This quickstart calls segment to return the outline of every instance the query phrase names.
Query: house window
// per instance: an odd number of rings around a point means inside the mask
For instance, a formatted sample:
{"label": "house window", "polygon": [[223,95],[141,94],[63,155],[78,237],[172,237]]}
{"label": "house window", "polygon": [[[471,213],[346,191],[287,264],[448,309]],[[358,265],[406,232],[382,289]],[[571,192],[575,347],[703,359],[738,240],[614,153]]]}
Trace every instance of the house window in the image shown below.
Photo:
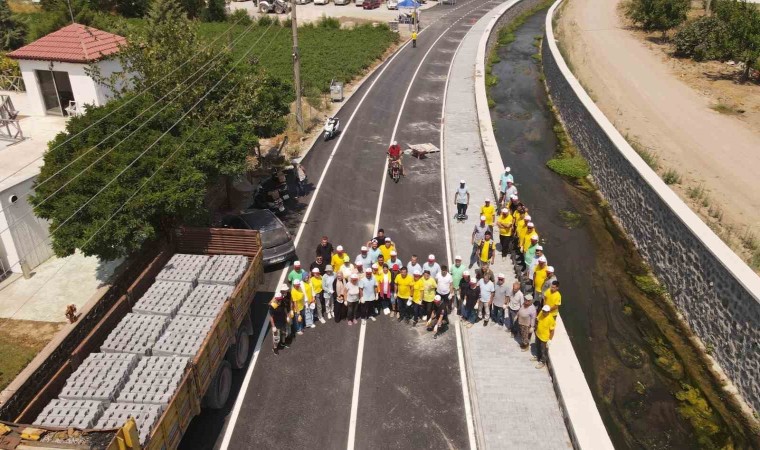
{"label": "house window", "polygon": [[56,115],[68,115],[66,108],[68,108],[70,103],[75,100],[68,73],[66,72],[47,70],[36,70],[36,75],[47,114]]}

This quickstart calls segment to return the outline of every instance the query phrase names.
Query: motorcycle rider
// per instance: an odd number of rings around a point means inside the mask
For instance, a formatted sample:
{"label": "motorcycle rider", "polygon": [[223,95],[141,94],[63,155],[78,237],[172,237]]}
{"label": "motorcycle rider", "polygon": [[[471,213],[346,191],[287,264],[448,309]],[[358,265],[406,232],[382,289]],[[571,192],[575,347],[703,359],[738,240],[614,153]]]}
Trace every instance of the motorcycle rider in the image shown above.
{"label": "motorcycle rider", "polygon": [[389,148],[387,152],[388,156],[389,164],[393,162],[393,161],[397,161],[399,166],[401,176],[405,176],[404,167],[401,158],[401,149],[397,142],[398,141],[393,141]]}

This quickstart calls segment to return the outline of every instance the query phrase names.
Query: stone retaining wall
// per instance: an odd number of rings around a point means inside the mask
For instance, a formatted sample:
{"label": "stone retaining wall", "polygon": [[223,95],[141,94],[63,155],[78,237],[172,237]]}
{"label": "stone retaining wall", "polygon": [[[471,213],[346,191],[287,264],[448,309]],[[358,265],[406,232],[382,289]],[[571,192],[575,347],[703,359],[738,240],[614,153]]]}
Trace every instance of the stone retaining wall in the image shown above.
{"label": "stone retaining wall", "polygon": [[733,382],[742,396],[756,411],[760,411],[760,278],[714,234],[712,230],[673,192],[630,146],[593,102],[570,71],[558,49],[552,27],[554,13],[562,0],[558,0],[550,10],[546,22],[546,32],[542,48],[544,71],[550,95],[570,136],[590,165],[593,178],[619,221],[671,296],[678,310]]}

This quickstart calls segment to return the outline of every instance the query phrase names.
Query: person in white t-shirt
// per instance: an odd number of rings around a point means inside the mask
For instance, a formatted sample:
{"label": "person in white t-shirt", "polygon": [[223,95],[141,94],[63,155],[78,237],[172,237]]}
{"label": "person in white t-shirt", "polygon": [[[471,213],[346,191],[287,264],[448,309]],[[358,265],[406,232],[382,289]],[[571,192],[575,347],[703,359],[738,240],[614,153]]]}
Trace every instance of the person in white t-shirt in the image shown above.
{"label": "person in white t-shirt", "polygon": [[494,295],[495,289],[494,283],[488,278],[481,278],[478,282],[478,286],[480,289],[480,295],[479,304],[477,308],[478,313],[478,317],[484,319],[483,325],[487,327],[490,317],[490,310]]}
{"label": "person in white t-shirt", "polygon": [[437,287],[436,292],[441,298],[442,303],[450,312],[451,308],[451,292],[453,280],[452,275],[448,272],[448,268],[446,265],[442,265],[440,269],[440,273],[437,274],[435,279],[437,283]]}

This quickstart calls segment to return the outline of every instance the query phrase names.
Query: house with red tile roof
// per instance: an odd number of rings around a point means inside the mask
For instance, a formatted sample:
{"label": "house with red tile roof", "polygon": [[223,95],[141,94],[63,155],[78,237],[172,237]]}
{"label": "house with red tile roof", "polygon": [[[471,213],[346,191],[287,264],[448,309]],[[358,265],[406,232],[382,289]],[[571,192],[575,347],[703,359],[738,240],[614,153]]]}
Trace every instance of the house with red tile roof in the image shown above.
{"label": "house with red tile roof", "polygon": [[6,55],[18,61],[26,89],[26,111],[21,112],[26,115],[53,115],[66,116],[79,113],[89,105],[99,106],[105,104],[112,95],[108,87],[98,84],[88,73],[88,67],[95,66],[104,77],[121,70],[121,66],[115,57],[121,47],[127,43],[124,37],[83,25],[75,23],[64,27]]}

